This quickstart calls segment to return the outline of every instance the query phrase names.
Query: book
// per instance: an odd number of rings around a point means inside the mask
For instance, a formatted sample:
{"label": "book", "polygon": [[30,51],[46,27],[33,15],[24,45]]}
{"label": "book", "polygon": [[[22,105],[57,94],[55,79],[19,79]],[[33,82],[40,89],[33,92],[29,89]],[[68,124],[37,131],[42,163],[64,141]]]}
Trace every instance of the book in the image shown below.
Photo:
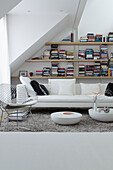
{"label": "book", "polygon": [[18,111],[18,113],[17,115],[17,111],[15,111],[8,115],[8,119],[9,121],[14,120],[19,120],[19,121],[23,120],[27,118],[28,112],[29,111],[26,110],[22,111]]}

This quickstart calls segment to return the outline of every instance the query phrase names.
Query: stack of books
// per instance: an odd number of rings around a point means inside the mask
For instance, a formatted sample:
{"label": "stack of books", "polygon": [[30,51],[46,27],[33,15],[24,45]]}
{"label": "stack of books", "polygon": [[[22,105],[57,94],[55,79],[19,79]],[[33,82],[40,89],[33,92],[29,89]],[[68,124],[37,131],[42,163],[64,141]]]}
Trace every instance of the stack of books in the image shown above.
{"label": "stack of books", "polygon": [[113,59],[113,52],[110,53],[110,58]]}
{"label": "stack of books", "polygon": [[65,76],[65,68],[58,68],[58,76]]}
{"label": "stack of books", "polygon": [[103,35],[101,34],[96,34],[95,39],[96,42],[102,42]]}
{"label": "stack of books", "polygon": [[98,50],[96,51],[94,51],[93,53],[93,57],[96,61],[96,59],[100,59],[100,51]]}
{"label": "stack of books", "polygon": [[45,50],[44,52],[43,59],[46,60],[50,59],[50,50]]}
{"label": "stack of books", "polygon": [[74,76],[74,67],[72,63],[68,63],[66,75],[67,77],[70,76]]}
{"label": "stack of books", "polygon": [[8,120],[11,121],[15,120],[16,122],[17,120],[21,121],[27,118],[28,112],[29,111],[26,110],[22,111],[18,111],[18,114],[17,111],[15,111],[8,115]]}
{"label": "stack of books", "polygon": [[79,50],[78,53],[78,59],[85,59],[85,50]]}
{"label": "stack of books", "polygon": [[81,64],[79,64],[79,76],[85,76],[85,65]]}
{"label": "stack of books", "polygon": [[93,73],[94,65],[86,65],[86,76],[93,76]]}
{"label": "stack of books", "polygon": [[101,75],[104,76],[108,76],[108,63],[104,61],[102,62],[101,63]]}
{"label": "stack of books", "polygon": [[88,38],[86,37],[80,37],[80,42],[87,42],[88,40]]}
{"label": "stack of books", "polygon": [[71,42],[71,39],[64,39],[61,41]]}
{"label": "stack of books", "polygon": [[113,42],[113,32],[109,32],[108,35],[108,40],[109,42]]}
{"label": "stack of books", "polygon": [[69,60],[70,59],[74,59],[74,57],[73,50],[67,50],[67,55],[66,59]]}
{"label": "stack of books", "polygon": [[58,53],[58,49],[53,49],[51,50],[51,54],[50,58],[53,59],[59,59]]}
{"label": "stack of books", "polygon": [[57,76],[58,74],[58,63],[52,63],[52,65],[51,72],[52,76]]}
{"label": "stack of books", "polygon": [[101,74],[101,65],[99,61],[96,61],[94,64],[94,73],[93,71],[94,76],[100,76]]}
{"label": "stack of books", "polygon": [[51,69],[50,67],[44,67],[43,70],[43,76],[50,76],[51,74],[50,75],[51,71],[50,73]]}
{"label": "stack of books", "polygon": [[89,33],[87,34],[88,42],[95,42],[95,38],[94,33]]}
{"label": "stack of books", "polygon": [[93,49],[86,49],[86,54],[85,58],[88,59],[93,59]]}
{"label": "stack of books", "polygon": [[105,44],[101,45],[100,49],[101,51],[101,59],[108,59],[108,49],[107,45],[103,45]]}
{"label": "stack of books", "polygon": [[66,50],[59,50],[59,59],[66,59]]}
{"label": "stack of books", "polygon": [[113,76],[113,64],[110,64],[108,68],[108,76]]}
{"label": "stack of books", "polygon": [[43,70],[36,70],[36,76],[42,76],[43,74]]}

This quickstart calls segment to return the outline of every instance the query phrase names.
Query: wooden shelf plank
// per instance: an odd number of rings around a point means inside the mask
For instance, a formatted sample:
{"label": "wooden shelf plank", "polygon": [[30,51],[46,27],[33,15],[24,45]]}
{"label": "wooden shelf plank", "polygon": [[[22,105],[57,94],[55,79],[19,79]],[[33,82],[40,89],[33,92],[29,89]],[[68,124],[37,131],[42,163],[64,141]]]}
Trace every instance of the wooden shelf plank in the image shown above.
{"label": "wooden shelf plank", "polygon": [[109,45],[113,45],[113,42],[48,42],[44,45],[49,45],[53,44],[60,45],[99,45],[104,44]]}
{"label": "wooden shelf plank", "polygon": [[51,59],[47,60],[27,60],[24,62],[71,62],[75,60],[73,59],[74,60],[69,59],[71,60],[62,59],[58,59],[54,60]]}
{"label": "wooden shelf plank", "polygon": [[[101,61],[99,62],[103,61],[107,61],[109,60],[101,59],[97,59],[99,60],[93,59],[76,59],[70,60],[72,59],[68,60],[62,59],[54,60],[50,60],[52,59],[48,60],[26,60],[26,62],[90,62]],[[112,62],[113,60],[113,59],[111,60]]]}
{"label": "wooden shelf plank", "polygon": [[[58,77],[54,76],[47,76],[49,77],[44,76],[40,77],[36,76],[32,76],[28,78],[35,79],[50,79],[48,78],[55,79],[61,79],[59,78],[66,79],[70,79],[74,78],[81,79],[93,79],[91,78],[95,79],[99,78],[97,79],[113,79],[113,76],[101,76],[99,77],[100,76],[95,77],[97,76],[83,76],[85,77],[81,76],[68,76],[70,77],[63,76],[65,77],[61,76],[63,77],[59,76],[60,77],[56,76]],[[19,78],[19,76],[13,76],[10,78]]]}
{"label": "wooden shelf plank", "polygon": [[85,77],[81,76],[75,76],[75,78],[81,79],[79,78],[84,79],[113,79],[113,76],[83,76]]}

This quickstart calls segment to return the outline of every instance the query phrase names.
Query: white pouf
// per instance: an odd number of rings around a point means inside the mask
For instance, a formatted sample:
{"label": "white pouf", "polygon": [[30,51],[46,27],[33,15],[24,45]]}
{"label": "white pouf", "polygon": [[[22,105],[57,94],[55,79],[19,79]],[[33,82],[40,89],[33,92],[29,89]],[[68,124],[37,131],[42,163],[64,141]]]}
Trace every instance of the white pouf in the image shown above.
{"label": "white pouf", "polygon": [[109,109],[111,110],[107,113],[105,113],[102,109],[100,112],[98,108],[97,111],[92,110],[94,109],[89,109],[89,113],[90,117],[96,120],[106,122],[112,122],[113,120],[113,109]]}
{"label": "white pouf", "polygon": [[55,123],[65,125],[69,125],[78,123],[81,119],[82,118],[82,114],[75,112],[64,111],[60,112],[55,112],[51,114],[51,118]]}

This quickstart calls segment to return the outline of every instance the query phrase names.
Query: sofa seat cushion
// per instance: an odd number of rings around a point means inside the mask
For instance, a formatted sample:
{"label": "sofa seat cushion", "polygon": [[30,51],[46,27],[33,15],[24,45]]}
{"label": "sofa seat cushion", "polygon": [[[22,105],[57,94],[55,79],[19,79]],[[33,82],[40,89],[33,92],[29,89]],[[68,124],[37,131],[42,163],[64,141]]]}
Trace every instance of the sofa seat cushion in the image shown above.
{"label": "sofa seat cushion", "polygon": [[103,95],[99,95],[97,98],[97,103],[113,103],[113,96],[111,97],[110,97]]}
{"label": "sofa seat cushion", "polygon": [[62,102],[63,103],[69,103],[73,102],[78,103],[92,103],[93,101],[93,96],[83,95],[69,95],[71,96],[67,95],[68,96],[64,95],[50,95],[46,96],[41,96],[31,97],[34,99],[39,101],[37,102],[41,102],[42,104],[42,102],[49,103],[49,102],[53,103],[57,102],[58,103]]}

